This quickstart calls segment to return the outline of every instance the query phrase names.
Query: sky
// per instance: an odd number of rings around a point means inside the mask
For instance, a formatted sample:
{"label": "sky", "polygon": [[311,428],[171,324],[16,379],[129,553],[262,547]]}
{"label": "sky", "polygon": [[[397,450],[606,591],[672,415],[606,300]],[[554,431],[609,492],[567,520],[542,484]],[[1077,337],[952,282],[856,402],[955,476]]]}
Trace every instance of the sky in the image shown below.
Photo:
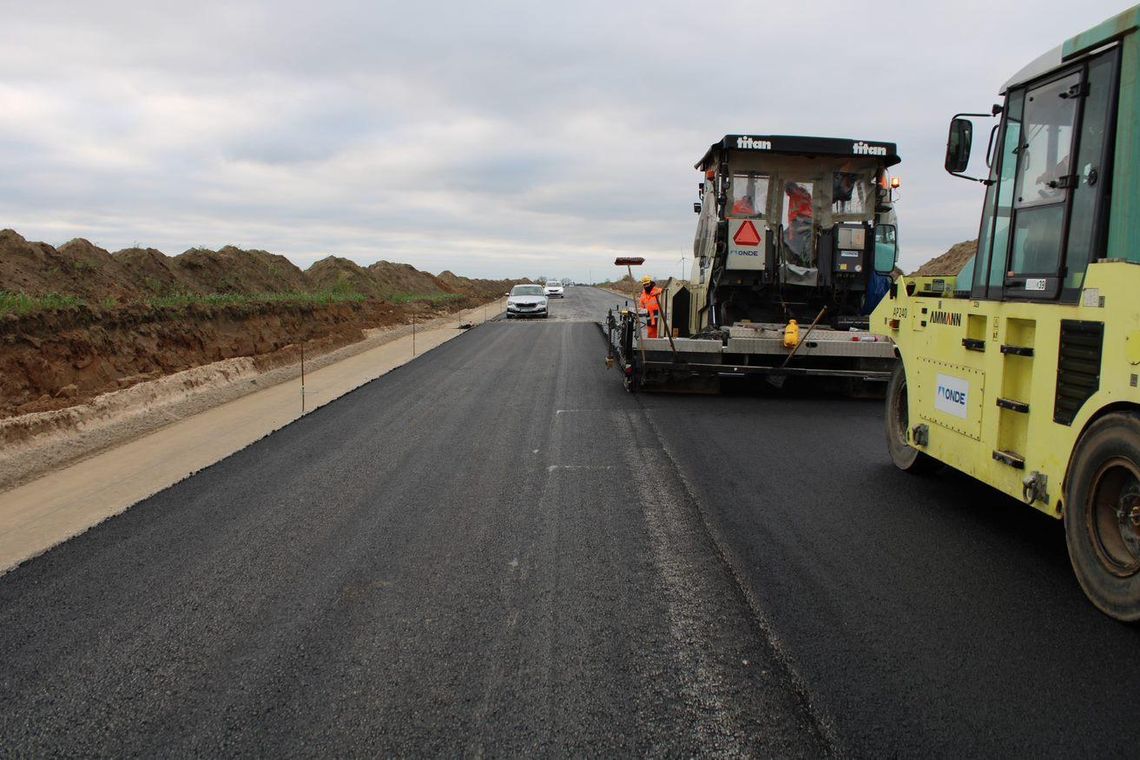
{"label": "sky", "polygon": [[283,254],[303,268],[331,254],[366,264],[382,259],[477,277],[555,276],[593,282],[617,275],[616,256],[645,256],[648,274],[680,275],[683,255],[691,259],[698,174],[692,166],[724,134],[797,134],[897,142],[900,264],[907,272],[959,241],[975,238],[983,189],[942,170],[947,124],[956,111],[988,111],[1002,83],[1031,59],[1127,7],[1100,0],[910,2],[633,2],[581,0],[572,3],[240,0],[150,1],[0,0],[0,226],[54,246],[80,236],[112,251],[140,244],[173,255],[193,247],[235,245]]}

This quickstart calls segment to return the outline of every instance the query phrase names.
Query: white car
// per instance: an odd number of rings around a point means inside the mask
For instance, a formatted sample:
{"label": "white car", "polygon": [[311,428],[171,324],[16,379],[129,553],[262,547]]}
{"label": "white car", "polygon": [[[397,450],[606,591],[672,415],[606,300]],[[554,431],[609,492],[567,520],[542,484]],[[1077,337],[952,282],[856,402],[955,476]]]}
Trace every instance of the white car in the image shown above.
{"label": "white car", "polygon": [[507,319],[518,317],[539,317],[546,318],[548,314],[548,299],[542,286],[534,284],[521,284],[513,287],[508,296],[506,314]]}
{"label": "white car", "polygon": [[560,282],[548,281],[545,286],[544,292],[547,297],[553,297],[564,298],[564,288]]}

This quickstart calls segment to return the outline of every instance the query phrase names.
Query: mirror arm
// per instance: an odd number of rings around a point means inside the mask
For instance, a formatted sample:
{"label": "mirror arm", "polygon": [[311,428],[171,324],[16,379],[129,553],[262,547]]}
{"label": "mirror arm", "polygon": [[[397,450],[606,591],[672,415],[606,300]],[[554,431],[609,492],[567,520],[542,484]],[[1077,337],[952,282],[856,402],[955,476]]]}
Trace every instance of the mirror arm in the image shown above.
{"label": "mirror arm", "polygon": [[959,173],[950,172],[951,176],[953,176],[969,180],[978,182],[987,187],[994,184],[994,180],[986,178],[978,178]]}
{"label": "mirror arm", "polygon": [[996,114],[991,113],[958,113],[953,116],[952,119],[956,119],[964,117],[993,118]]}

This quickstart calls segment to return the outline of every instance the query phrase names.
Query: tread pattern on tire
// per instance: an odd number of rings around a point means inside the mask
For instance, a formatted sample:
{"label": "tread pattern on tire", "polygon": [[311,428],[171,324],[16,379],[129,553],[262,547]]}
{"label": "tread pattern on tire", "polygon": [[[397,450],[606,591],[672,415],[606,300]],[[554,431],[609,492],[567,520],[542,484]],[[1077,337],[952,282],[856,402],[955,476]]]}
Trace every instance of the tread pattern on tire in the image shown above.
{"label": "tread pattern on tire", "polygon": [[1115,576],[1102,563],[1086,525],[1086,510],[1092,478],[1103,462],[1115,457],[1121,457],[1140,467],[1140,415],[1128,412],[1113,412],[1091,423],[1075,446],[1066,483],[1064,509],[1064,522],[1067,548],[1074,572],[1085,594],[1096,607],[1109,616],[1125,622],[1140,621],[1140,572],[1128,577]]}

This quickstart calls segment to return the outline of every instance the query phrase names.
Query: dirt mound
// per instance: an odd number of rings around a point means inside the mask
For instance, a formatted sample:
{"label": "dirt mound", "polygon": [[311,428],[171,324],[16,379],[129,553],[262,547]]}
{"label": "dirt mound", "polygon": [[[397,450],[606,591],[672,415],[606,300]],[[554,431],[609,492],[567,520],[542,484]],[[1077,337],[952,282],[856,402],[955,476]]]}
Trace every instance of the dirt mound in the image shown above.
{"label": "dirt mound", "polygon": [[137,298],[140,294],[126,274],[108,252],[83,239],[75,239],[56,249],[47,244],[29,242],[13,230],[0,230],[0,290],[38,295],[59,294],[100,302],[110,299],[121,301]]}
{"label": "dirt mound", "polygon": [[84,239],[76,239],[57,249],[43,243],[31,243],[10,229],[0,232],[0,291],[37,296],[56,294],[77,298],[91,306],[135,302],[176,295],[232,295],[254,297],[268,294],[333,293],[391,300],[457,295],[479,298],[496,298],[520,280],[486,280],[466,278],[445,271],[439,278],[407,264],[379,261],[365,268],[345,258],[327,256],[304,272],[285,257],[262,250],[226,246],[217,251],[196,247],[173,257],[153,248],[132,247],[112,254]]}
{"label": "dirt mound", "polygon": [[47,244],[29,242],[13,230],[5,229],[0,232],[0,288],[13,292],[21,292],[39,294],[51,292],[53,284],[50,274],[53,269],[58,269],[58,252]]}
{"label": "dirt mound", "polygon": [[914,276],[934,276],[957,275],[977,251],[977,240],[962,242],[954,245],[945,253],[925,263],[910,275]]}
{"label": "dirt mound", "polygon": [[446,270],[435,277],[444,289],[450,292],[469,295],[486,295],[490,290],[494,289],[495,281],[485,280],[476,280],[458,276]]}
{"label": "dirt mound", "polygon": [[175,260],[154,248],[128,248],[111,254],[115,261],[119,263],[126,276],[135,288],[141,292],[151,296],[166,296],[182,293],[203,293],[194,279],[185,275],[181,269],[175,265]]}
{"label": "dirt mound", "polygon": [[357,293],[374,298],[381,298],[384,294],[369,270],[348,259],[334,256],[329,256],[313,264],[304,274],[308,287],[312,292]]}
{"label": "dirt mound", "polygon": [[455,292],[474,296],[484,299],[492,299],[500,297],[509,291],[513,285],[530,280],[497,280],[462,277],[446,270],[437,275],[437,279]]}
{"label": "dirt mound", "polygon": [[429,273],[418,270],[408,264],[395,263],[382,260],[369,265],[367,269],[383,296],[388,297],[416,295],[424,295],[447,294],[455,292],[439,279]]}
{"label": "dirt mound", "polygon": [[598,284],[596,287],[612,290],[631,295],[635,295],[641,293],[642,287],[639,279],[632,278],[628,274],[616,281],[610,281]]}
{"label": "dirt mound", "polygon": [[285,257],[254,249],[246,251],[229,245],[217,251],[201,248],[191,249],[174,258],[173,265],[186,278],[195,284],[195,292],[208,293],[253,295],[268,293],[302,292],[306,290],[306,282],[303,272]]}

